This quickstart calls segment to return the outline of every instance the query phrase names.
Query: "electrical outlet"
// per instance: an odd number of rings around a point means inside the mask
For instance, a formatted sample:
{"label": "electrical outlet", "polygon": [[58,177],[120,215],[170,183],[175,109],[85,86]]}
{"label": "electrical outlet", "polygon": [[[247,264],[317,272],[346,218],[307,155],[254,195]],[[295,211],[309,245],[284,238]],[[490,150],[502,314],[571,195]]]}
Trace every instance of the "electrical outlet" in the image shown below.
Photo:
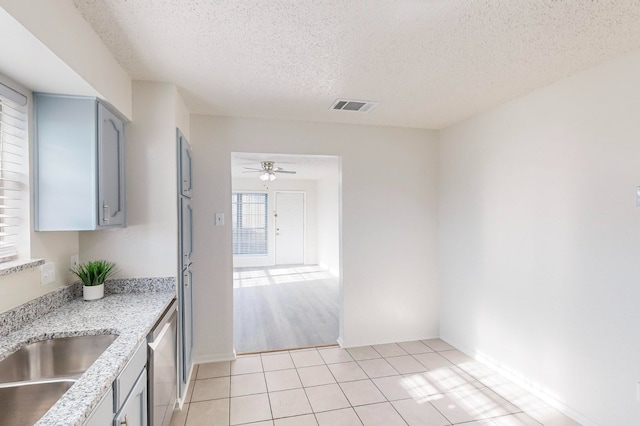
{"label": "electrical outlet", "polygon": [[54,262],[48,262],[40,267],[41,273],[41,287],[52,283],[56,281],[55,264]]}
{"label": "electrical outlet", "polygon": [[70,258],[70,269],[74,269],[75,268],[79,265],[79,255],[75,254],[77,255],[72,255]]}

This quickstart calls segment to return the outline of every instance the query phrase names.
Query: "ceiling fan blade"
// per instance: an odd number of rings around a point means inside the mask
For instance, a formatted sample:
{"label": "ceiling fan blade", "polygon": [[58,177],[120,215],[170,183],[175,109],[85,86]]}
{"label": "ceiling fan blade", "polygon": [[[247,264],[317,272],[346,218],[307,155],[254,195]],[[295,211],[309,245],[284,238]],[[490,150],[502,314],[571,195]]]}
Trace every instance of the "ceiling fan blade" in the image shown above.
{"label": "ceiling fan blade", "polygon": [[275,173],[293,174],[296,174],[296,171],[279,170],[274,170]]}
{"label": "ceiling fan blade", "polygon": [[257,171],[263,171],[263,169],[248,167],[244,167],[244,169],[248,170]]}
{"label": "ceiling fan blade", "polygon": [[263,171],[261,170],[250,170],[246,171],[241,172],[243,173],[258,173]]}

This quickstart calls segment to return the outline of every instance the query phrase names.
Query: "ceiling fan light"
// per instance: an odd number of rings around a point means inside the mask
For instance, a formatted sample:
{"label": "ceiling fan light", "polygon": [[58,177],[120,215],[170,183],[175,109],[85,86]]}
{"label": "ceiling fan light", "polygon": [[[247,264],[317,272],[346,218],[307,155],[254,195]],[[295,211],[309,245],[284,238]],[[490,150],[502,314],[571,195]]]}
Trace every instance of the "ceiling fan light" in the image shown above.
{"label": "ceiling fan light", "polygon": [[274,180],[270,178],[270,174],[267,172],[263,173],[258,178],[262,181]]}
{"label": "ceiling fan light", "polygon": [[271,172],[270,171],[268,178],[269,181],[273,181],[277,178],[276,177],[275,173]]}

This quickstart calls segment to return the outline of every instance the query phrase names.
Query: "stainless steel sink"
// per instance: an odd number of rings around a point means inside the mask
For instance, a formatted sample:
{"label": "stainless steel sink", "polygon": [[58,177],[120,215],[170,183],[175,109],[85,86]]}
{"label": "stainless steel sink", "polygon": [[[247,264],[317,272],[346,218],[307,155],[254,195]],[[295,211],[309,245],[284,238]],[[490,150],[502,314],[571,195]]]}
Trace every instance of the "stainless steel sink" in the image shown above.
{"label": "stainless steel sink", "polygon": [[91,335],[50,339],[26,345],[0,362],[0,425],[32,425],[43,416],[112,343],[119,336],[115,335]]}
{"label": "stainless steel sink", "polygon": [[33,343],[23,347],[0,362],[0,384],[7,383],[76,376],[87,370],[118,336],[114,335],[92,335],[50,339]]}
{"label": "stainless steel sink", "polygon": [[21,426],[31,426],[35,424],[57,401],[73,384],[75,380],[58,380],[53,382],[49,382],[28,384],[0,388],[0,424],[4,425]]}

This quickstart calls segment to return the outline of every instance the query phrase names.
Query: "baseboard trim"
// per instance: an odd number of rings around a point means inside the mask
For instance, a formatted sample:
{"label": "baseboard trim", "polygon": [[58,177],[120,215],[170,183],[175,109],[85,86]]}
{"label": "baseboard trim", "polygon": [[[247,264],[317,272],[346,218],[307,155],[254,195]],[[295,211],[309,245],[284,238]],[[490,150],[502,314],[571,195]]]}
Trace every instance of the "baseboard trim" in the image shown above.
{"label": "baseboard trim", "polygon": [[317,265],[326,271],[335,278],[339,278],[339,271],[333,268],[332,268],[325,264],[319,264]]}
{"label": "baseboard trim", "polygon": [[336,340],[336,341],[340,348],[344,348],[344,342],[342,338],[341,337]]}
{"label": "baseboard trim", "polygon": [[503,367],[485,357],[476,355],[475,351],[451,339],[440,337],[448,343],[449,343],[457,349],[472,357],[472,358],[521,387],[559,411],[584,426],[597,426],[599,425],[587,418],[582,414],[546,393],[537,387],[531,385],[529,380],[507,370]]}
{"label": "baseboard trim", "polygon": [[[191,376],[193,376],[194,367],[195,365],[195,361],[194,363],[190,369],[187,382],[188,384],[184,394],[183,397],[187,395],[189,390],[188,387],[193,385],[192,382],[196,378]],[[178,397],[174,409],[178,408],[176,409],[182,410],[183,406],[186,401],[182,398]]]}

